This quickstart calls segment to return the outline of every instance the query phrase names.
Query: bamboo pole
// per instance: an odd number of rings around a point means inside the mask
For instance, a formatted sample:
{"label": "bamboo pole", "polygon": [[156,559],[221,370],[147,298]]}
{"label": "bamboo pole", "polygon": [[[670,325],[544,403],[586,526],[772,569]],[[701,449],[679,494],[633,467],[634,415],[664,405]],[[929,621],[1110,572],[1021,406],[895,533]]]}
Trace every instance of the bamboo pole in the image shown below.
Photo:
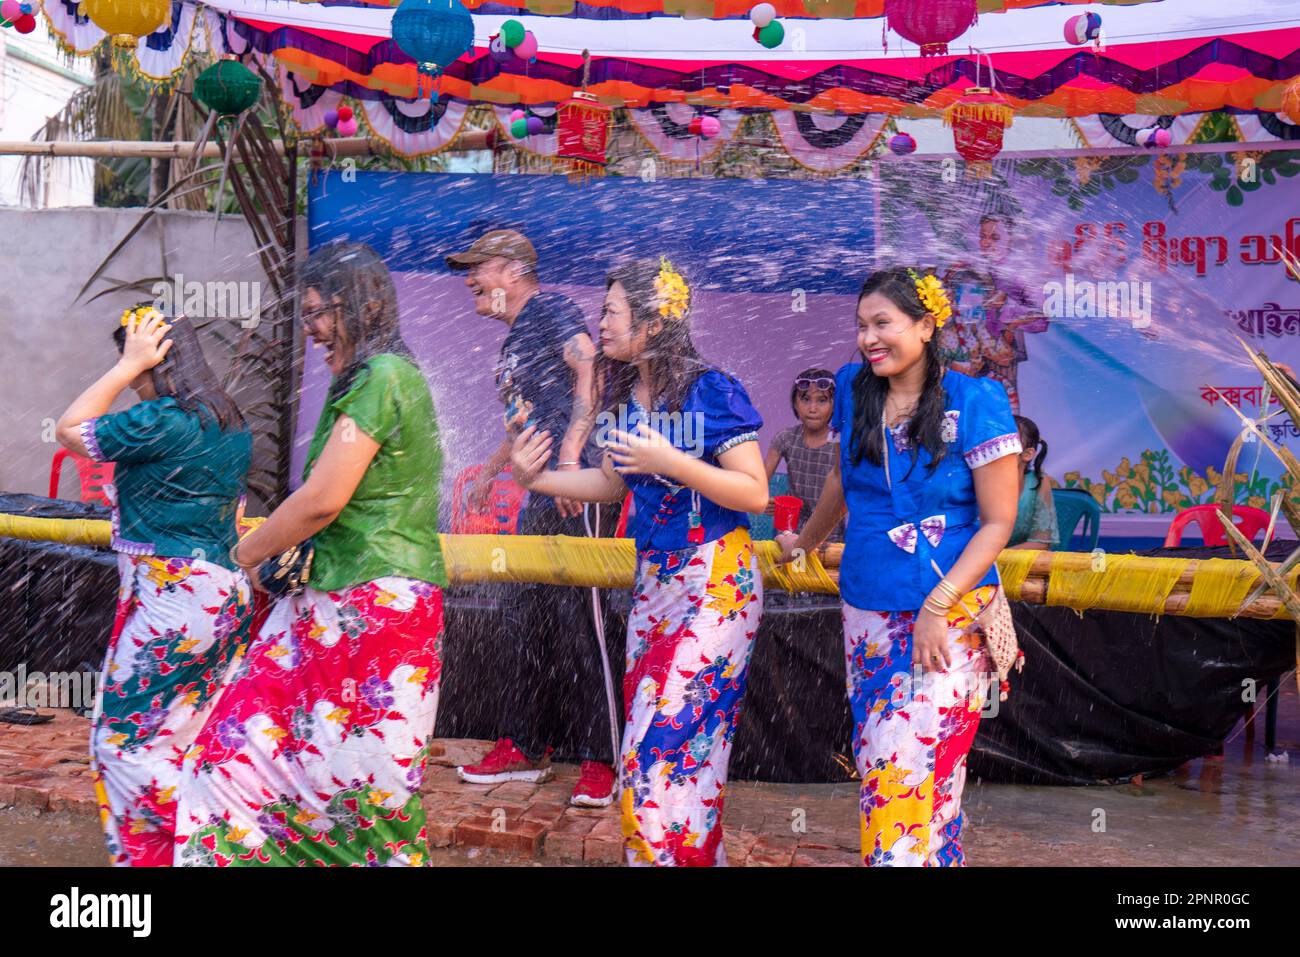
{"label": "bamboo pole", "polygon": [[[22,141],[0,141],[0,156],[9,155],[56,157],[109,158],[188,159],[194,154],[195,141],[154,142],[150,141],[62,141],[44,142]],[[377,138],[356,137],[352,138],[330,138],[322,140],[326,153],[335,156],[383,155],[389,151],[385,143]],[[493,130],[469,130],[458,137],[452,150],[468,151],[492,148],[496,138]],[[199,158],[215,158],[222,156],[218,142],[208,142]],[[273,143],[277,152],[285,154],[285,143],[276,139]]]}
{"label": "bamboo pole", "polygon": [[[550,584],[579,584],[585,587],[630,587],[635,557],[630,539],[545,539],[529,536],[485,536],[441,535],[449,576],[453,583],[500,581],[537,581]],[[109,544],[110,530],[108,521],[34,518],[0,513],[0,536],[103,547]],[[1008,593],[1008,598],[1032,604],[1046,604],[1049,578],[1053,566],[1066,571],[1091,570],[1092,554],[1043,551],[1033,557],[1027,576],[1017,594]],[[1194,559],[1143,557],[1143,563],[1186,562],[1168,598],[1160,606],[1143,609],[1142,613],[1185,616],[1191,589],[1202,561]],[[1278,595],[1270,591],[1240,610],[1223,608],[1215,617],[1264,619],[1291,618]],[[830,580],[837,584],[843,546],[829,546],[822,561]],[[1105,594],[1101,594],[1094,610],[1111,610]],[[502,565],[510,570],[497,572],[492,568],[499,556],[507,559]],[[527,555],[514,549],[534,549],[540,544],[546,552]],[[759,549],[776,549],[775,542],[758,542]],[[771,581],[767,587],[783,587]]]}

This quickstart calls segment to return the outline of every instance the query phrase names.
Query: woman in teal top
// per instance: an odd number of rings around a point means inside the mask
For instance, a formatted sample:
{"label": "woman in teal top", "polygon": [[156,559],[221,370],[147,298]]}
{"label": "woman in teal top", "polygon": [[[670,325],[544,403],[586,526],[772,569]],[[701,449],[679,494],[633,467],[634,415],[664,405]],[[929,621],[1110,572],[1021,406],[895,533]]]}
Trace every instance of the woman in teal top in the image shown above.
{"label": "woman in teal top", "polygon": [[1050,485],[1042,469],[1047,453],[1047,443],[1042,440],[1036,423],[1026,417],[1014,416],[1023,450],[1018,457],[1020,489],[1016,520],[1008,546],[1012,548],[1044,550],[1054,548],[1060,543],[1060,535]]}
{"label": "woman in teal top", "polygon": [[[220,694],[224,674],[248,638],[252,609],[249,581],[229,560],[228,552],[236,537],[236,518],[251,458],[252,438],[238,410],[205,361],[191,321],[181,318],[170,322],[148,303],[127,311],[114,334],[121,359],[65,411],[56,428],[60,443],[74,452],[115,463],[112,547],[119,553],[120,586],[117,612],[98,692],[91,737],[92,772],[113,865],[166,866],[172,862],[179,758],[191,745]],[[143,400],[121,413],[107,411],[127,385]]]}
{"label": "woman in teal top", "polygon": [[841,433],[841,456],[803,533],[781,537],[786,556],[816,548],[847,509],[848,515],[840,579],[855,757],[861,778],[862,857],[867,865],[943,866],[962,864],[960,803],[967,755],[995,671],[982,635],[968,629],[974,616],[997,600],[999,583],[994,562],[1007,541],[1014,521],[1020,445],[1006,392],[996,380],[974,378],[943,368],[934,333],[952,314],[945,289],[931,273],[897,267],[872,274],[861,289],[857,311],[857,343],[865,362],[847,365],[838,372],[832,427]]}
{"label": "woman in teal top", "polygon": [[186,758],[180,792],[177,864],[202,866],[295,865],[421,865],[427,861],[425,818],[418,797],[438,700],[445,577],[437,530],[441,460],[438,426],[428,385],[400,334],[396,293],[389,271],[374,251],[363,244],[335,243],[316,251],[300,272],[304,333],[322,347],[333,377],[310,449],[302,485],[230,553],[253,576],[261,563],[311,539],[315,550],[307,587],[276,600],[222,700]]}

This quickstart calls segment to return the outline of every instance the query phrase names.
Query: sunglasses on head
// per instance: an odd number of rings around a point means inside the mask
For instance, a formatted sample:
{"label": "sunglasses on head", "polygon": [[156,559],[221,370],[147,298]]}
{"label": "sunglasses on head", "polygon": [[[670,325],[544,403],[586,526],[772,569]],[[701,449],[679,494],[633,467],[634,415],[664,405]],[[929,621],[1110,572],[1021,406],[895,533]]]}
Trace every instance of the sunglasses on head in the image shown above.
{"label": "sunglasses on head", "polygon": [[833,378],[821,377],[815,378],[797,378],[795,381],[795,388],[800,391],[806,391],[811,388],[815,388],[828,391],[833,390],[835,384]]}

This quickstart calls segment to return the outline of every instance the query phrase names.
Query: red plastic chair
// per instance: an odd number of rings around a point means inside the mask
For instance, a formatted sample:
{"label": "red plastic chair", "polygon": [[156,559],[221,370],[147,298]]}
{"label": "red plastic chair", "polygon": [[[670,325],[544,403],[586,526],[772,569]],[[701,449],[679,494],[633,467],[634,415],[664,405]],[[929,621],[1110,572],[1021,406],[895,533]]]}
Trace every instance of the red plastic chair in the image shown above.
{"label": "red plastic chair", "polygon": [[[1219,511],[1219,506],[1207,504],[1191,507],[1178,513],[1172,521],[1164,543],[1164,547],[1175,547],[1180,546],[1183,532],[1187,525],[1194,522],[1199,526],[1206,547],[1227,545],[1227,534],[1215,512]],[[1270,516],[1265,510],[1249,506],[1232,505],[1233,523],[1248,540],[1253,540],[1257,534],[1267,528]]]}
{"label": "red plastic chair", "polygon": [[[508,478],[496,478],[493,483],[490,504],[482,511],[471,511],[467,501],[468,488],[478,477],[482,469],[482,465],[473,465],[462,470],[457,477],[453,491],[453,515],[451,527],[452,534],[516,534],[521,510],[527,491]],[[511,468],[507,465],[502,474],[508,474]]]}
{"label": "red plastic chair", "polygon": [[615,537],[620,538],[627,537],[627,526],[633,503],[633,493],[629,491],[622,505],[621,509],[620,518],[615,533]]}
{"label": "red plastic chair", "polygon": [[112,484],[114,475],[114,462],[100,462],[90,458],[76,454],[66,449],[58,449],[52,459],[48,497],[54,499],[59,497],[59,488],[62,465],[65,459],[71,458],[76,466],[80,483],[80,498],[82,502],[111,505],[104,491],[104,486]]}

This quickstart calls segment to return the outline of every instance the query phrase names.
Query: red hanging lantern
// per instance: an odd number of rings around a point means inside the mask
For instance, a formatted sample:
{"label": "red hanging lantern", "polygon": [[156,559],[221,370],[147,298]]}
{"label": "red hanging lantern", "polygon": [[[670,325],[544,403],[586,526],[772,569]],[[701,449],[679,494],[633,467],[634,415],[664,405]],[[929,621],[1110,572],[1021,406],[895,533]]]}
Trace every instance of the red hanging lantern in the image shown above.
{"label": "red hanging lantern", "polygon": [[1004,130],[1011,125],[1014,113],[1006,99],[997,92],[985,87],[972,87],[967,89],[964,95],[944,111],[944,123],[953,129],[956,151],[965,159],[972,175],[984,177],[992,173],[991,160],[1001,151]]}
{"label": "red hanging lantern", "polygon": [[556,132],[558,139],[557,157],[568,161],[570,172],[588,175],[603,175],[607,161],[606,151],[612,108],[601,103],[596,96],[585,91],[575,91],[572,97],[558,108]]}
{"label": "red hanging lantern", "polygon": [[974,25],[978,17],[978,0],[885,0],[884,11],[886,25],[904,38],[919,45],[921,56],[946,55],[948,43],[956,39]]}

